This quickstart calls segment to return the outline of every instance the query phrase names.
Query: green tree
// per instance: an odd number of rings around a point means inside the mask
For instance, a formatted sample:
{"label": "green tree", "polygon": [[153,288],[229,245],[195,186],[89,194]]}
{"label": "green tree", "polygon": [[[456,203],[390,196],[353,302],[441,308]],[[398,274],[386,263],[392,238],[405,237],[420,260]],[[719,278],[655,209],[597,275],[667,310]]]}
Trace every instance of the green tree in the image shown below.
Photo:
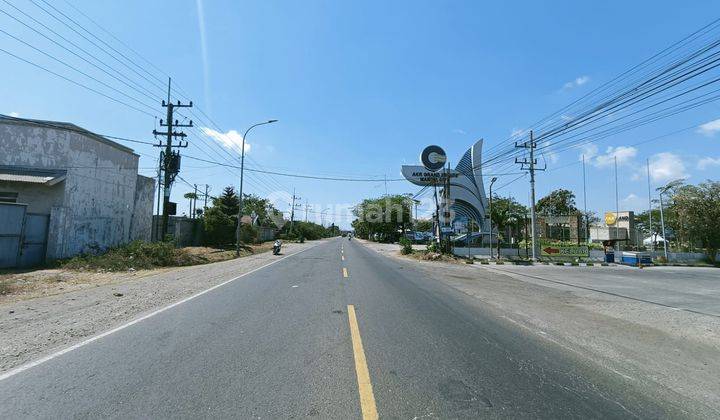
{"label": "green tree", "polygon": [[351,223],[358,236],[366,239],[378,234],[380,240],[384,242],[395,242],[410,224],[412,219],[412,207],[413,201],[402,195],[389,195],[379,198],[365,199],[353,209],[353,214],[358,218]]}
{"label": "green tree", "polygon": [[698,185],[679,185],[673,188],[670,195],[670,209],[675,215],[675,224],[674,228],[677,234],[683,238],[686,242],[699,241],[705,249],[706,254],[711,261],[715,261],[720,244],[720,182],[709,180]]}
{"label": "green tree", "polygon": [[193,192],[187,192],[189,193],[185,193],[183,197],[187,199],[189,199],[189,216],[193,218],[192,211],[192,207],[193,200],[197,200],[198,196],[199,195]]}
{"label": "green tree", "polygon": [[423,232],[432,231],[434,223],[431,219],[419,219],[415,222],[414,227],[415,231]]}
{"label": "green tree", "polygon": [[539,200],[536,205],[536,209],[538,213],[547,215],[556,216],[576,214],[578,211],[575,204],[575,196],[573,192],[565,189],[557,189]]}
{"label": "green tree", "polygon": [[218,208],[222,213],[230,217],[237,218],[239,207],[239,198],[232,186],[227,186],[229,187],[224,188],[223,192],[221,196],[213,199],[213,206]]}
{"label": "green tree", "polygon": [[252,194],[243,194],[243,215],[257,215],[257,222],[258,226],[275,227],[276,225],[275,221],[279,221],[283,220],[282,212],[276,209],[269,200],[261,198],[259,196]]}
{"label": "green tree", "polygon": [[207,209],[203,217],[204,233],[204,240],[207,245],[221,247],[228,247],[235,243],[235,228],[237,219],[225,214],[220,206],[214,206]]}
{"label": "green tree", "polygon": [[493,228],[498,230],[498,236],[497,247],[499,256],[501,242],[508,242],[510,238],[506,237],[508,228],[512,231],[519,232],[524,224],[524,219],[527,212],[526,208],[511,197],[505,197],[493,196],[491,219],[493,223]]}

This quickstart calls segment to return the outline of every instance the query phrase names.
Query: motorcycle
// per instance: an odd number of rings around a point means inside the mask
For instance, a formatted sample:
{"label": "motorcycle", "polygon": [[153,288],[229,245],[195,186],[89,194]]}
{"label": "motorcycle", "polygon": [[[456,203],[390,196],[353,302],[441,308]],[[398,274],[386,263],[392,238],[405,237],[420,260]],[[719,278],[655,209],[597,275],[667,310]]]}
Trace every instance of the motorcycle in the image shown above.
{"label": "motorcycle", "polygon": [[276,241],[273,246],[273,255],[278,255],[280,254],[281,244],[279,241]]}

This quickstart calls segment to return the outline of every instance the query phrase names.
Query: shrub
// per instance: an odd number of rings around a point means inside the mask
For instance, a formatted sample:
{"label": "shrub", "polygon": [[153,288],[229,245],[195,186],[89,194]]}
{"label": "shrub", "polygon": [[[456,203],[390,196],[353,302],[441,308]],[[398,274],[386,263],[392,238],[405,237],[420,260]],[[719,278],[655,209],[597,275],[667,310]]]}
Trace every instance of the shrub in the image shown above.
{"label": "shrub", "polygon": [[406,255],[410,254],[413,252],[412,243],[408,238],[404,236],[400,238],[399,242],[401,246],[401,254]]}
{"label": "shrub", "polygon": [[433,253],[437,252],[437,247],[438,249],[436,242],[432,241],[428,241],[426,248],[427,252],[431,252]]}
{"label": "shrub", "polygon": [[148,269],[158,267],[192,265],[207,262],[201,257],[192,255],[182,250],[175,248],[172,242],[153,242],[136,241],[109,249],[102,255],[79,255],[68,260],[57,262],[61,267],[72,269],[100,269],[110,271],[124,271],[130,269]]}
{"label": "shrub", "polygon": [[247,224],[241,224],[240,229],[240,243],[246,244],[255,243],[257,240],[257,232],[255,228],[251,225]]}

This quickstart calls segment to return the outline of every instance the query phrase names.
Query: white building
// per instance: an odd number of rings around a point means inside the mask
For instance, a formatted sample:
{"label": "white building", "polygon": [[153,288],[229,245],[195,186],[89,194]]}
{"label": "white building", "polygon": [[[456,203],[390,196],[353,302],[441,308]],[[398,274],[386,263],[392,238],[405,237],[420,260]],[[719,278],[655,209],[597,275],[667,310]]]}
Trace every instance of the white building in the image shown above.
{"label": "white building", "polygon": [[116,245],[137,239],[150,240],[154,191],[154,179],[138,175],[139,156],[131,149],[69,123],[31,120],[0,116],[0,228],[0,266],[31,265],[47,260],[69,257],[81,253],[95,252]]}

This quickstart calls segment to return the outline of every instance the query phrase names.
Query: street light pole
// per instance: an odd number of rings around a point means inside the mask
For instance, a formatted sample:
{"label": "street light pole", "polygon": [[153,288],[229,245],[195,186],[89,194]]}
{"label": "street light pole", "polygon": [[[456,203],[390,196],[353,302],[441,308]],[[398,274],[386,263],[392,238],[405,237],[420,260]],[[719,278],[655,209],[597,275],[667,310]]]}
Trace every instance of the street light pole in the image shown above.
{"label": "street light pole", "polygon": [[492,233],[492,198],[493,200],[492,191],[492,187],[494,183],[497,179],[497,177],[493,177],[490,182],[489,191],[489,211],[490,215],[489,219],[490,247],[490,258],[493,259],[493,254]]}
{"label": "street light pole", "polygon": [[249,132],[254,128],[261,125],[270,124],[278,121],[273,119],[263,122],[255,124],[249,127],[245,132],[242,138],[241,157],[241,171],[240,175],[239,198],[239,204],[237,225],[236,232],[236,257],[238,257],[240,252],[240,234],[243,205],[243,188],[244,166],[245,144],[246,138]]}

